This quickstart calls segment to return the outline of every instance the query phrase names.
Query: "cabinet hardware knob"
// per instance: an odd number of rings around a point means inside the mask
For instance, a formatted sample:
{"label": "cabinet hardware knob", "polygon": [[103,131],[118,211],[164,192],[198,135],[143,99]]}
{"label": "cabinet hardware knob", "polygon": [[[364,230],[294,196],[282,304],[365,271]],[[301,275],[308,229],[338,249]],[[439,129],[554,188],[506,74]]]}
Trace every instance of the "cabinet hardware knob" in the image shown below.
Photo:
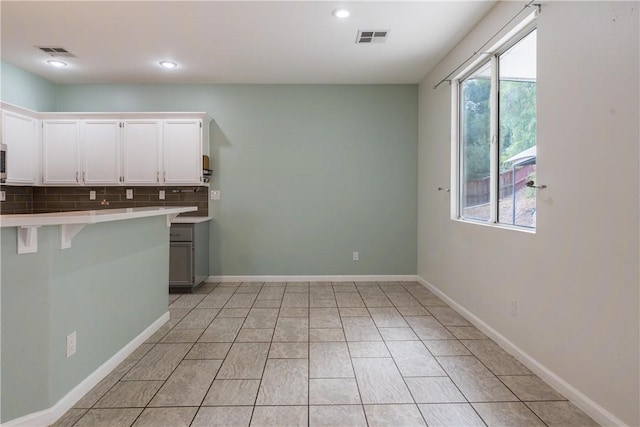
{"label": "cabinet hardware knob", "polygon": [[79,174],[76,170],[75,179],[76,177],[76,181],[78,184],[79,180]]}
{"label": "cabinet hardware knob", "polygon": [[157,182],[159,183],[160,182],[159,177],[159,171],[157,171]]}

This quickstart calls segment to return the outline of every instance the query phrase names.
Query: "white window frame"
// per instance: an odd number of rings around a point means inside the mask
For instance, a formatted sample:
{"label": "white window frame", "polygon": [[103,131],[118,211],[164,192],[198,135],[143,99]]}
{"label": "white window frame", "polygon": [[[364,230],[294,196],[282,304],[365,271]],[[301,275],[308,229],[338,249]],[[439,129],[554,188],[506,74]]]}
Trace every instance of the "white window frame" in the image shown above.
{"label": "white window frame", "polygon": [[[452,78],[451,83],[451,188],[450,206],[451,219],[468,223],[509,229],[531,233],[535,233],[536,228],[526,227],[498,222],[498,199],[497,180],[499,169],[499,145],[498,141],[499,113],[498,81],[499,77],[498,61],[500,55],[508,50],[523,39],[533,31],[537,29],[536,14],[534,13],[527,17],[504,36],[494,45]],[[460,198],[462,185],[461,174],[460,107],[460,83],[489,62],[491,66],[490,119],[490,151],[490,215],[488,221],[476,220],[462,217]]]}

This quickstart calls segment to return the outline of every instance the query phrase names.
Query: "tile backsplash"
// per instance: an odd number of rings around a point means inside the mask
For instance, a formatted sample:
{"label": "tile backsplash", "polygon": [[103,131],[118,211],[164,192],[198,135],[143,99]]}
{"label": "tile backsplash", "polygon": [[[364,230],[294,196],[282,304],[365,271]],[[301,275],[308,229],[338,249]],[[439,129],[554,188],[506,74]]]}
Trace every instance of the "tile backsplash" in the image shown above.
{"label": "tile backsplash", "polygon": [[[6,192],[6,201],[0,203],[0,212],[4,214],[60,212],[82,210],[94,210],[114,208],[125,208],[155,206],[198,206],[198,211],[184,214],[188,216],[208,216],[208,187],[189,186],[185,187],[133,187],[26,187],[2,186],[2,190]],[[126,189],[133,189],[133,199],[126,199]],[[96,191],[96,199],[90,201],[89,197],[90,191]],[[159,194],[161,190],[165,191],[165,199],[160,201]]]}
{"label": "tile backsplash", "polygon": [[0,213],[11,214],[18,214],[33,213],[33,187],[27,186],[9,186],[1,185],[0,190],[5,192],[5,200],[0,202]]}

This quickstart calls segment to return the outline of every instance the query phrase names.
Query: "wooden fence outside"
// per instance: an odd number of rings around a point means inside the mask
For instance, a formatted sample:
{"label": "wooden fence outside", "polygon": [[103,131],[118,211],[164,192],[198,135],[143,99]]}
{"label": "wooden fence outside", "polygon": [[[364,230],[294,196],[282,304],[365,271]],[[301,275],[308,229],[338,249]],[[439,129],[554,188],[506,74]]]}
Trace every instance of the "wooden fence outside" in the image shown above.
{"label": "wooden fence outside", "polygon": [[[480,205],[489,203],[490,187],[490,177],[479,179],[466,181],[464,190],[466,198],[466,207]],[[513,170],[509,169],[499,175],[499,199],[513,195],[512,174]],[[524,187],[530,175],[534,174],[536,169],[536,164],[526,165],[520,168],[516,168],[515,173],[516,180],[515,187],[516,192]]]}

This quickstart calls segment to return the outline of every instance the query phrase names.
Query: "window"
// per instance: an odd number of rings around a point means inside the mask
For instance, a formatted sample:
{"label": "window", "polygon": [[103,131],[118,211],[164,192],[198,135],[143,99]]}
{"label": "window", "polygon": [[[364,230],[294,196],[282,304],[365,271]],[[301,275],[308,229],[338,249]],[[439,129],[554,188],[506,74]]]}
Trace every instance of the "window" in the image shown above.
{"label": "window", "polygon": [[456,218],[492,224],[499,224],[534,229],[536,224],[536,189],[531,186],[536,177],[536,30],[529,29],[527,33],[515,39],[504,48],[491,55],[461,78],[455,81],[454,88],[458,104],[456,149],[458,173],[457,192],[458,196]]}

